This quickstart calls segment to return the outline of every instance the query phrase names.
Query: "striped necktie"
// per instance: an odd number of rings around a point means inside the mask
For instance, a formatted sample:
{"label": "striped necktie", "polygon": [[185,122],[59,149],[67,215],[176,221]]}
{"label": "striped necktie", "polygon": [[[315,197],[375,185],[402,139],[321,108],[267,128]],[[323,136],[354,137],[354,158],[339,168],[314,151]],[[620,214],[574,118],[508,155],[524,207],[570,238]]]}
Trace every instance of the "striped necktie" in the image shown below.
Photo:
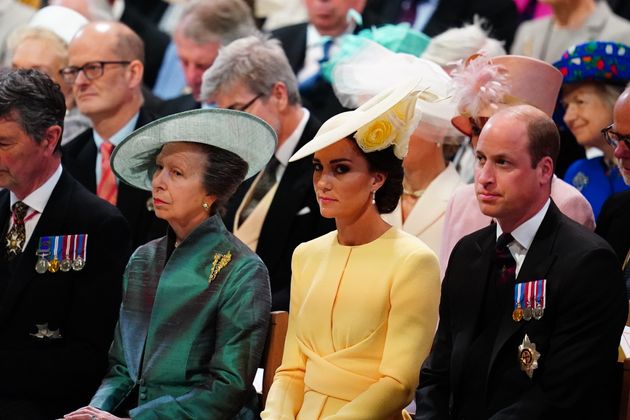
{"label": "striped necktie", "polygon": [[108,141],[103,141],[100,146],[101,160],[101,178],[97,188],[97,195],[103,199],[109,202],[113,205],[116,205],[117,199],[117,184],[115,176],[111,168],[110,163],[111,154],[114,148],[113,144]]}

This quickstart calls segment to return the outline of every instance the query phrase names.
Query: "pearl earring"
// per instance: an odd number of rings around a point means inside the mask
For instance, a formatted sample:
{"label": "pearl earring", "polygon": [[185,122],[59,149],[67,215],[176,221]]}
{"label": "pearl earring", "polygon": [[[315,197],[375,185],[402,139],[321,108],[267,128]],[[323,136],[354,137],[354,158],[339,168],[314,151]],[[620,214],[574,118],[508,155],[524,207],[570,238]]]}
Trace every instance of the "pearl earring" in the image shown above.
{"label": "pearl earring", "polygon": [[376,203],[375,196],[376,192],[374,189],[372,192],[372,204],[375,205],[376,205]]}
{"label": "pearl earring", "polygon": [[210,205],[208,203],[204,202],[202,203],[202,207],[205,211],[209,212],[210,208]]}

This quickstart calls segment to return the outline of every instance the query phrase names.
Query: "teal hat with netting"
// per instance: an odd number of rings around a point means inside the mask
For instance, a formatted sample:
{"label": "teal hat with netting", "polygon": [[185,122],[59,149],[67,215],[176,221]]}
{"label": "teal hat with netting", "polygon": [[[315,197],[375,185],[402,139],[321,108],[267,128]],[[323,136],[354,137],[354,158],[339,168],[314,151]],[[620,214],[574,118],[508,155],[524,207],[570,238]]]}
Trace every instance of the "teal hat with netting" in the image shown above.
{"label": "teal hat with netting", "polygon": [[362,30],[357,34],[352,34],[344,35],[341,39],[341,49],[329,60],[321,64],[321,70],[323,78],[332,84],[332,73],[336,64],[343,61],[350,59],[364,47],[366,40],[373,41],[396,53],[404,53],[419,57],[425,50],[432,39],[428,36],[410,27],[409,23],[403,23],[396,25],[386,25]]}

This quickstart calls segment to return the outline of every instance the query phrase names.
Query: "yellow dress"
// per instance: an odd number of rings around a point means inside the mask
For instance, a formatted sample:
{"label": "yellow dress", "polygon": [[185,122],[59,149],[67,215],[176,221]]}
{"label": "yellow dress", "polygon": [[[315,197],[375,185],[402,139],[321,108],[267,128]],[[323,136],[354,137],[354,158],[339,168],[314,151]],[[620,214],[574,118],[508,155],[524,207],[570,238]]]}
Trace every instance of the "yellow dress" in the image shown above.
{"label": "yellow dress", "polygon": [[262,419],[403,419],[402,409],[412,400],[417,383],[421,364],[429,353],[436,326],[440,293],[439,267],[437,257],[421,240],[396,228],[391,228],[379,238],[362,246],[343,246],[338,243],[336,231],[301,245],[294,252],[292,263],[291,309],[282,365],[277,369]]}

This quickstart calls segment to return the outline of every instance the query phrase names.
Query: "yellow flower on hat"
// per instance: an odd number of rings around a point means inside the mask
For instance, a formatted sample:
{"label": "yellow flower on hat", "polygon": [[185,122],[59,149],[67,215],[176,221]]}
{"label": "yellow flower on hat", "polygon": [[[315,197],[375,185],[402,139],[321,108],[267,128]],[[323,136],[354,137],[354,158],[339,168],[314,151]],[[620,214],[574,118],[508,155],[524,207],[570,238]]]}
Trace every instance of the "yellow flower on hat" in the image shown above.
{"label": "yellow flower on hat", "polygon": [[396,130],[387,112],[378,118],[359,128],[355,136],[357,143],[362,150],[367,153],[384,149],[390,146],[396,137]]}
{"label": "yellow flower on hat", "polygon": [[362,150],[367,153],[382,150],[394,144],[394,152],[397,157],[401,159],[407,154],[409,137],[417,124],[417,118],[414,118],[415,114],[415,106],[417,98],[417,94],[411,94],[399,102],[383,114],[358,129],[355,135],[356,142]]}

